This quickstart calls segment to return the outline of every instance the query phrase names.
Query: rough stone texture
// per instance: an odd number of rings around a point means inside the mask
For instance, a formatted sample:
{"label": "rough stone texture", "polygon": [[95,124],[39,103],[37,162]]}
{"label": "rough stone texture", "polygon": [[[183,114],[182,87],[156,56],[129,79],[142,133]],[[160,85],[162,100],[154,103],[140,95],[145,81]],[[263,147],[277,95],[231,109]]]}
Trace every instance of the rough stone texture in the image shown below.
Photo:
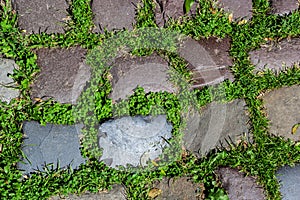
{"label": "rough stone texture", "polygon": [[44,1],[36,0],[16,0],[12,1],[13,5],[17,11],[19,16],[18,24],[21,29],[26,30],[28,34],[34,33],[38,34],[39,32],[54,33],[63,33],[64,29],[63,28],[67,19],[67,10],[69,6],[65,0],[48,0]]}
{"label": "rough stone texture", "polygon": [[240,19],[244,19],[248,20],[252,18],[252,0],[238,0],[240,1],[232,0],[218,0],[217,3],[218,7],[223,8],[225,12],[232,13],[233,15],[233,19],[236,20]]}
{"label": "rough stone texture", "polygon": [[13,70],[16,69],[18,69],[18,67],[14,61],[12,60],[0,58],[0,100],[8,103],[14,98],[18,97],[19,95],[19,91],[9,87],[11,86],[15,86],[14,81],[13,79],[8,76],[11,74],[13,74]]}
{"label": "rough stone texture", "polygon": [[245,176],[245,174],[235,169],[228,167],[222,167],[217,170],[217,173],[222,183],[223,188],[227,191],[229,199],[234,200],[262,200],[266,199],[263,188],[256,183],[256,179],[253,177],[249,176]]}
{"label": "rough stone texture", "polygon": [[285,87],[272,91],[268,93],[263,96],[264,105],[266,110],[267,117],[270,121],[270,127],[269,132],[277,136],[281,136],[287,139],[290,139],[294,141],[300,141],[300,130],[299,127],[295,134],[292,134],[292,128],[295,124],[300,123],[300,85],[295,85],[291,87]]}
{"label": "rough stone texture", "polygon": [[195,154],[199,156],[206,154],[210,150],[217,147],[228,147],[229,144],[236,143],[240,142],[241,139],[245,139],[246,141],[251,142],[252,138],[248,130],[249,129],[248,125],[249,119],[248,115],[246,113],[246,105],[244,100],[236,100],[229,103],[224,104],[218,103],[213,102],[203,109],[202,108],[201,115],[198,111],[192,110],[189,114],[187,118],[187,125],[184,137],[183,138],[184,145],[186,149]]}
{"label": "rough stone texture", "polygon": [[203,39],[199,41],[189,38],[183,40],[179,47],[178,54],[188,62],[188,67],[193,73],[192,79],[194,88],[200,88],[207,85],[212,85],[217,84],[227,79],[233,81],[234,79],[233,75],[229,70],[228,66],[232,65],[232,61],[229,55],[230,43],[230,39],[228,38],[223,39],[223,40],[211,37],[213,38]]}
{"label": "rough stone texture", "polygon": [[182,177],[177,179],[173,178],[167,179],[169,178],[164,178],[162,181],[158,182],[154,185],[154,188],[161,190],[160,191],[155,199],[160,200],[176,200],[174,199],[181,200],[199,200],[204,199],[204,192],[203,194],[204,189],[204,185],[200,184],[193,183],[192,178],[186,177]]}
{"label": "rough stone texture", "polygon": [[31,96],[32,98],[39,97],[39,98],[46,97],[51,97],[55,100],[61,103],[76,103],[77,98],[78,98],[83,90],[86,83],[90,79],[91,73],[90,67],[85,64],[83,60],[86,54],[86,50],[79,47],[73,48],[67,49],[63,49],[59,48],[49,49],[43,48],[36,51],[38,59],[37,58],[37,63],[41,70],[37,76],[32,86]]}
{"label": "rough stone texture", "polygon": [[93,0],[92,3],[92,10],[95,15],[94,20],[94,24],[96,25],[95,32],[104,31],[100,29],[102,29],[106,28],[110,31],[116,29],[123,29],[123,28],[131,30],[134,27],[132,26],[135,22],[136,8],[137,4],[141,2],[140,0]]}
{"label": "rough stone texture", "polygon": [[70,195],[66,197],[62,197],[56,196],[49,198],[49,200],[59,200],[63,199],[72,200],[126,200],[126,193],[123,187],[119,185],[114,185],[112,190],[103,192],[97,193],[96,194],[87,192],[85,194],[81,195]]}
{"label": "rough stone texture", "polygon": [[[254,72],[260,71],[264,71],[266,69],[271,69],[275,71],[279,71],[284,69],[285,68],[293,66],[293,64],[298,63],[300,62],[300,38],[294,38],[290,40],[286,39],[285,39],[276,44],[269,44],[265,45],[260,49],[254,50],[249,53],[251,62],[256,66],[254,70]],[[285,67],[282,66],[284,65]]]}
{"label": "rough stone texture", "polygon": [[300,198],[300,165],[298,164],[293,167],[287,166],[282,167],[277,171],[276,176],[279,181],[280,187],[280,191],[282,196],[282,200],[299,200]]}
{"label": "rough stone texture", "polygon": [[28,173],[33,172],[37,169],[42,170],[45,163],[48,164],[53,163],[53,167],[56,168],[57,162],[59,159],[59,164],[61,168],[67,167],[70,164],[74,170],[76,168],[81,164],[85,162],[80,153],[79,146],[79,133],[75,126],[71,126],[57,125],[48,124],[45,126],[40,125],[39,123],[34,121],[24,122],[23,126],[24,138],[24,143],[22,149],[27,158],[31,163],[31,165],[26,159],[22,160],[26,163],[19,162],[18,165],[19,169],[24,170],[24,173]]}
{"label": "rough stone texture", "polygon": [[168,63],[160,57],[156,55],[152,55],[145,57],[136,57],[134,58],[129,56],[125,57],[117,58],[115,62],[112,66],[111,73],[113,78],[112,81],[112,92],[110,95],[113,101],[118,102],[123,99],[126,99],[126,97],[132,95],[134,90],[138,86],[143,87],[146,93],[151,91],[152,92],[166,91],[171,93],[176,91],[176,89],[171,83],[168,79],[169,79],[168,71],[169,69]]}
{"label": "rough stone texture", "polygon": [[[161,27],[165,26],[166,22],[171,18],[176,20],[180,17],[184,15],[184,0],[154,0],[156,5],[155,12],[155,16],[156,24],[160,27]],[[196,10],[198,2],[196,1],[192,6],[188,14],[189,16],[194,15],[196,14]]]}
{"label": "rough stone texture", "polygon": [[158,157],[162,152],[162,148],[166,146],[167,144],[163,138],[168,139],[172,137],[171,130],[172,132],[172,125],[167,122],[165,115],[160,115],[156,116],[145,116],[123,117],[108,121],[102,124],[99,128],[99,147],[103,149],[103,154],[101,158],[107,165],[114,167],[121,165],[125,166],[129,164],[133,166],[140,166],[138,165],[146,166],[149,159],[152,160]]}
{"label": "rough stone texture", "polygon": [[298,9],[299,5],[299,1],[297,0],[271,0],[272,13],[282,15],[286,14],[290,14],[289,13],[294,11]]}

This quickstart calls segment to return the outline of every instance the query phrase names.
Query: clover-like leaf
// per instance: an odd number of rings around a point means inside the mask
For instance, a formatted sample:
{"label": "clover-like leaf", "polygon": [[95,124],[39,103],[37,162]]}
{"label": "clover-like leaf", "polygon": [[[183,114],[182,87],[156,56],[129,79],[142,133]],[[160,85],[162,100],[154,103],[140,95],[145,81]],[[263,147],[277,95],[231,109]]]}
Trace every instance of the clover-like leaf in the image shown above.
{"label": "clover-like leaf", "polygon": [[185,0],[184,5],[184,12],[187,13],[189,12],[192,6],[195,1],[196,0]]}

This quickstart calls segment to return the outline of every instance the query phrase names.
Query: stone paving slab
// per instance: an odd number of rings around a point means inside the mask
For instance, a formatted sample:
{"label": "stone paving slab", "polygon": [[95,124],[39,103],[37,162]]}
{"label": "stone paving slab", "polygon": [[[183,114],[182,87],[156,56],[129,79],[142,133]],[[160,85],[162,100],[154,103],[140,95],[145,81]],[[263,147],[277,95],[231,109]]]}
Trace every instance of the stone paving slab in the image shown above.
{"label": "stone paving slab", "polygon": [[270,125],[269,132],[277,136],[281,136],[287,139],[290,139],[294,141],[300,141],[300,128],[292,135],[292,129],[295,124],[300,123],[300,85],[295,85],[291,87],[285,87],[271,91],[263,95],[262,99],[263,99],[266,114],[268,119],[270,120],[269,125]]}
{"label": "stone paving slab", "polygon": [[53,163],[54,170],[56,167],[58,161],[61,168],[67,167],[70,164],[74,170],[76,168],[81,164],[86,161],[82,158],[79,148],[80,148],[79,139],[80,134],[75,126],[58,125],[48,124],[45,126],[40,125],[39,123],[34,121],[29,122],[24,122],[23,126],[24,138],[22,148],[23,151],[29,161],[23,160],[26,163],[19,162],[18,167],[26,174],[33,172],[37,169],[43,171],[43,167],[45,163],[49,164]]}
{"label": "stone paving slab", "polygon": [[221,180],[222,186],[227,191],[229,199],[234,200],[265,200],[266,198],[263,188],[257,184],[257,180],[253,177],[249,176],[245,176],[245,173],[240,172],[236,169],[228,167],[220,167],[216,172]]}
{"label": "stone paving slab", "polygon": [[271,0],[271,4],[272,12],[273,14],[277,14],[281,15],[288,14],[298,9],[299,7],[299,1],[297,0]]}
{"label": "stone paving slab", "polygon": [[294,167],[286,166],[279,168],[277,172],[276,171],[276,176],[279,182],[280,186],[280,191],[282,196],[282,200],[299,200],[300,198],[300,165],[298,164],[297,163]]}
{"label": "stone paving slab", "polygon": [[[155,11],[155,16],[156,24],[160,27],[164,27],[169,19],[171,18],[175,20],[184,15],[184,0],[154,0],[156,6]],[[196,14],[196,10],[198,2],[196,1],[191,7],[191,8],[188,14],[190,16],[192,16]]]}
{"label": "stone paving slab", "polygon": [[233,64],[231,59],[229,56],[230,42],[230,38],[221,39],[215,38],[211,37],[213,38],[199,40],[199,41],[189,38],[185,39],[179,46],[178,54],[188,62],[188,67],[193,73],[192,79],[194,88],[200,88],[207,85],[214,85],[219,83],[227,79],[234,81],[234,76],[230,71],[228,67]]}
{"label": "stone paving slab", "polygon": [[26,31],[29,34],[33,33],[38,34],[39,32],[54,33],[63,33],[66,25],[67,17],[68,13],[67,10],[69,6],[68,5],[66,0],[46,0],[42,1],[38,0],[13,0],[12,3],[16,10],[19,16],[18,21],[19,28]]}
{"label": "stone paving slab", "polygon": [[48,98],[53,98],[57,101],[61,103],[71,103],[75,104],[78,97],[79,97],[91,75],[91,68],[84,63],[84,59],[87,51],[79,47],[73,47],[68,49],[56,48],[50,49],[44,48],[36,50],[37,58],[37,63],[40,68],[40,72],[35,79],[34,83],[31,86],[31,97],[32,99],[36,97],[41,98],[45,97]]}
{"label": "stone paving slab", "polygon": [[14,98],[18,97],[19,95],[19,91],[10,87],[16,86],[16,84],[14,84],[14,80],[8,76],[13,74],[13,70],[19,68],[16,64],[14,60],[12,60],[0,58],[0,100],[8,103]]}
{"label": "stone paving slab", "polygon": [[166,115],[159,115],[157,116],[147,116],[123,117],[107,121],[100,125],[99,130],[99,135],[98,139],[99,143],[99,148],[103,148],[103,153],[101,159],[108,165],[112,167],[116,167],[120,165],[125,166],[129,164],[133,166],[146,166],[148,160],[153,160],[158,157],[162,152],[163,148],[167,145],[163,138],[168,139],[172,137],[171,130],[172,132],[172,125],[166,121]]}
{"label": "stone paving slab", "polygon": [[292,38],[291,40],[289,39],[284,39],[281,41],[277,43],[274,42],[269,44],[264,45],[262,48],[254,50],[249,53],[251,62],[255,67],[254,72],[263,71],[267,69],[270,69],[275,71],[278,72],[285,69],[286,68],[292,67],[295,63],[299,63],[300,61],[300,38]]}
{"label": "stone paving slab", "polygon": [[[158,182],[154,184],[154,188],[149,192],[149,196],[151,197],[155,197],[156,200],[176,200],[174,199],[181,200],[199,200],[204,199],[204,185],[199,183],[194,183],[191,177],[182,177],[178,178],[163,178],[163,180]],[[153,194],[155,190],[156,194]]]}
{"label": "stone paving slab", "polygon": [[135,23],[136,10],[136,6],[142,2],[139,0],[93,0],[92,3],[92,10],[94,15],[94,23],[96,27],[95,30],[97,32],[101,32],[104,30],[100,30],[105,28],[109,31],[116,29],[120,30],[124,28],[130,30],[132,30]]}
{"label": "stone paving slab", "polygon": [[70,195],[66,197],[62,197],[56,196],[50,198],[47,200],[60,200],[64,199],[69,200],[126,200],[126,194],[125,190],[122,186],[118,185],[114,185],[112,189],[113,190],[96,193],[92,193],[86,192],[85,194],[79,195]]}
{"label": "stone paving slab", "polygon": [[237,144],[241,139],[245,139],[246,142],[252,142],[252,137],[249,132],[249,118],[246,112],[246,105],[244,100],[239,99],[226,104],[217,103],[213,102],[199,112],[194,110],[190,112],[187,118],[187,125],[185,133],[183,140],[185,148],[191,152],[199,156],[207,153],[208,151],[217,147],[228,147],[229,145],[226,140],[231,144]]}
{"label": "stone paving slab", "polygon": [[153,55],[145,57],[133,57],[129,56],[118,58],[116,60],[112,65],[111,73],[112,77],[112,93],[108,96],[115,102],[125,99],[129,96],[133,94],[134,89],[138,86],[143,87],[146,93],[149,92],[154,92],[165,91],[173,93],[177,90],[169,80],[169,76],[168,72],[169,68],[167,61],[166,61],[157,55]]}
{"label": "stone paving slab", "polygon": [[231,13],[233,14],[233,18],[234,20],[243,19],[250,20],[252,17],[252,0],[218,0],[217,3],[218,7],[223,8],[225,12]]}

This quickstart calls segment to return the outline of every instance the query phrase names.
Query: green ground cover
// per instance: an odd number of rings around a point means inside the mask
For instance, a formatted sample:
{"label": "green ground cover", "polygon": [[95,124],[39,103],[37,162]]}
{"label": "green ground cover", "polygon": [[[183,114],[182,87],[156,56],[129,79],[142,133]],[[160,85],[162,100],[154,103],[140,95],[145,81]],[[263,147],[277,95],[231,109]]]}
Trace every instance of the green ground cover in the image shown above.
{"label": "green ground cover", "polygon": [[[269,90],[300,83],[300,67],[294,67],[276,74],[270,71],[255,75],[251,72],[254,68],[248,58],[248,52],[266,42],[265,38],[270,38],[274,41],[283,38],[300,36],[300,12],[296,11],[289,15],[279,16],[267,14],[270,8],[268,1],[264,0],[253,0],[253,16],[252,20],[242,24],[230,22],[228,14],[216,9],[206,0],[200,0],[201,9],[193,20],[186,17],[181,22],[170,20],[166,30],[175,31],[194,38],[216,36],[221,38],[228,36],[232,38],[232,45],[230,54],[234,60],[234,64],[231,68],[237,80],[233,83],[226,81],[216,87],[207,87],[200,91],[195,92],[197,105],[202,106],[214,100],[223,99],[221,91],[225,91],[227,101],[239,98],[244,98],[249,109],[251,124],[251,131],[254,136],[254,144],[232,146],[230,150],[211,151],[204,159],[196,160],[193,156],[176,158],[174,162],[159,166],[154,170],[144,170],[136,171],[111,169],[97,161],[98,152],[87,151],[94,141],[93,134],[90,140],[85,142],[81,150],[83,154],[89,158],[88,162],[77,170],[58,170],[49,166],[49,170],[21,179],[22,175],[16,166],[22,154],[21,148],[22,140],[22,121],[27,120],[35,120],[41,123],[73,124],[80,118],[80,114],[74,118],[72,105],[60,104],[52,100],[37,102],[32,102],[29,95],[30,84],[39,70],[36,64],[36,56],[31,50],[43,47],[67,47],[79,45],[90,50],[102,44],[110,37],[127,31],[111,32],[107,31],[103,34],[92,34],[92,13],[90,7],[89,0],[73,0],[69,9],[70,20],[65,34],[39,34],[25,35],[17,28],[17,21],[18,17],[8,1],[1,1],[0,46],[0,52],[5,58],[14,59],[20,68],[15,70],[12,77],[18,84],[18,88],[21,92],[20,98],[13,100],[10,104],[0,103],[0,199],[44,199],[56,194],[81,193],[87,190],[94,192],[110,187],[113,183],[120,183],[126,186],[128,199],[146,199],[148,192],[151,188],[150,183],[163,177],[193,176],[194,181],[204,183],[207,199],[226,199],[226,195],[213,171],[219,166],[227,166],[238,167],[250,175],[257,176],[259,181],[267,193],[269,199],[280,199],[279,186],[275,177],[275,171],[281,166],[288,164],[292,165],[300,160],[299,145],[268,134],[268,121],[262,111],[262,103],[258,96]],[[176,132],[181,125],[180,114],[183,108],[178,102],[178,97],[165,93],[153,93],[145,94],[142,89],[137,89],[134,95],[120,106],[125,105],[126,109],[120,111],[131,115],[151,113],[151,106],[158,102],[168,115],[168,120],[172,122]],[[97,78],[99,88],[94,88],[97,92],[96,99],[91,99],[97,107],[95,113],[98,121],[102,121],[112,116],[112,101],[106,97],[111,88],[106,75]],[[138,6],[136,29],[155,27],[153,10],[155,6],[149,0],[143,0],[145,6]],[[175,69],[189,78],[188,72],[184,69],[182,61],[173,54],[160,51],[161,54],[169,58]],[[137,49],[131,53],[138,55],[144,55],[151,54],[155,49]],[[89,108],[80,108],[87,112]]]}

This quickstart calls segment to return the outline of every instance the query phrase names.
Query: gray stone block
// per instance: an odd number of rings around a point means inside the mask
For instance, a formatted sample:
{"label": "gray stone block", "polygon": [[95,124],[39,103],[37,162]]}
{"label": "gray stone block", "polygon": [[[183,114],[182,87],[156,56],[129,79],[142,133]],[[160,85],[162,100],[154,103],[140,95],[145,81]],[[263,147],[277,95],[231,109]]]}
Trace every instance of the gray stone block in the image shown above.
{"label": "gray stone block", "polygon": [[239,1],[233,0],[218,0],[217,3],[219,7],[224,9],[225,12],[231,13],[233,14],[233,18],[234,20],[243,19],[250,20],[252,17],[252,1],[250,0],[237,0]]}
{"label": "gray stone block", "polygon": [[272,13],[280,15],[288,14],[298,9],[299,7],[299,1],[297,0],[271,0],[271,3]]}

